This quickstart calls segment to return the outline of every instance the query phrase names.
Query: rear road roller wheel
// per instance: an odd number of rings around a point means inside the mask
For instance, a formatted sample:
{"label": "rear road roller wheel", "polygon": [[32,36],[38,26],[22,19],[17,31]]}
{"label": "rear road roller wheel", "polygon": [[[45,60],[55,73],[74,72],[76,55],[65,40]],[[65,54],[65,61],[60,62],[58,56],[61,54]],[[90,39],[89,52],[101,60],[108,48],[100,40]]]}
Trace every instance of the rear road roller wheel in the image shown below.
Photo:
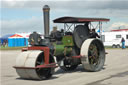
{"label": "rear road roller wheel", "polygon": [[[24,68],[26,69],[22,68],[16,68],[16,71],[19,76],[24,79],[34,79],[38,80],[47,79],[51,77],[54,71],[54,68],[42,68],[32,69],[35,67],[39,65],[45,64],[44,63],[44,55],[43,51],[25,51],[23,52],[18,56],[16,60],[16,65],[14,66],[19,67],[29,67],[28,69]],[[53,63],[54,61],[53,57],[50,55],[50,63]]]}
{"label": "rear road roller wheel", "polygon": [[82,58],[81,56],[81,61],[85,69],[89,71],[98,71],[102,69],[104,65],[105,59],[105,51],[103,43],[99,40],[97,39],[87,39],[87,41],[86,39],[82,45],[81,50],[81,54]]}

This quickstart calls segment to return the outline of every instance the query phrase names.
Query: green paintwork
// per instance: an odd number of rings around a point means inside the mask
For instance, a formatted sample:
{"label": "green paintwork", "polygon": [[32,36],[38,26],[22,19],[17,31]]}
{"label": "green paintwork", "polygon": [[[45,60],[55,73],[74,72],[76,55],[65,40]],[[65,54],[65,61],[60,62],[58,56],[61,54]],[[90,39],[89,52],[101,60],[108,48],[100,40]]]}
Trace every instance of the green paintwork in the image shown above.
{"label": "green paintwork", "polygon": [[72,51],[72,47],[65,47],[64,52],[65,57],[66,56],[70,55]]}
{"label": "green paintwork", "polygon": [[72,36],[64,36],[62,40],[62,44],[57,45],[55,42],[54,45],[55,49],[54,54],[56,56],[66,56],[70,54],[72,50],[72,46],[74,46],[74,45],[73,41]]}
{"label": "green paintwork", "polygon": [[66,46],[74,46],[73,39],[73,37],[71,36],[64,36],[62,40],[63,44]]}
{"label": "green paintwork", "polygon": [[61,45],[55,45],[55,50],[54,55],[57,56],[63,56],[64,54],[64,45],[63,44]]}
{"label": "green paintwork", "polygon": [[66,47],[63,45],[54,45],[55,47],[54,55],[57,56],[66,56],[70,54],[72,50],[72,47]]}

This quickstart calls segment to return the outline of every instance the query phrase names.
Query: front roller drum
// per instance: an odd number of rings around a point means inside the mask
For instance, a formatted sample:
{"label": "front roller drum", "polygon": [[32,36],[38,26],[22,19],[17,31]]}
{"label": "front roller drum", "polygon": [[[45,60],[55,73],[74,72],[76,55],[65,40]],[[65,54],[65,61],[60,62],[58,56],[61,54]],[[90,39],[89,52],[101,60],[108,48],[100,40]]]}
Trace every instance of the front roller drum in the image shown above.
{"label": "front roller drum", "polygon": [[[30,79],[39,80],[46,79],[51,77],[54,71],[54,68],[35,68],[39,65],[43,65],[44,63],[44,52],[42,51],[37,51],[33,50],[35,51],[25,51],[20,54],[17,58],[16,61],[16,66],[15,64],[16,71],[19,76],[24,79]],[[50,56],[50,63],[54,63],[54,59]]]}
{"label": "front roller drum", "polygon": [[81,61],[84,68],[89,71],[95,71],[93,72],[101,70],[103,68],[105,60],[105,49],[103,44],[102,41],[101,41],[97,39],[88,39],[84,41],[82,45],[80,55],[81,53]]}

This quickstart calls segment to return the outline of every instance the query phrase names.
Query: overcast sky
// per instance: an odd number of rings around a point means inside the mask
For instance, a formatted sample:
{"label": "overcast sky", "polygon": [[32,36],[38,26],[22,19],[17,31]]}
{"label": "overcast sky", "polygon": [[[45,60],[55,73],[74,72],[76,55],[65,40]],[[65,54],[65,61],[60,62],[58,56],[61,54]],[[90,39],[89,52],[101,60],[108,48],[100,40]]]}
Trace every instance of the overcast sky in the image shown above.
{"label": "overcast sky", "polygon": [[50,28],[51,30],[53,26],[57,26],[59,24],[55,24],[51,21],[54,20],[56,18],[64,16],[89,17],[108,18],[110,19],[110,22],[106,23],[103,24],[103,28],[106,32],[107,31],[114,29],[119,29],[120,26],[120,29],[128,29],[128,0],[2,0],[0,3],[0,12],[1,10],[0,17],[1,15],[0,22],[1,26],[0,27],[1,31],[1,35],[9,34],[19,32],[33,32],[31,31],[43,32],[43,18],[42,7],[46,4],[50,6]]}

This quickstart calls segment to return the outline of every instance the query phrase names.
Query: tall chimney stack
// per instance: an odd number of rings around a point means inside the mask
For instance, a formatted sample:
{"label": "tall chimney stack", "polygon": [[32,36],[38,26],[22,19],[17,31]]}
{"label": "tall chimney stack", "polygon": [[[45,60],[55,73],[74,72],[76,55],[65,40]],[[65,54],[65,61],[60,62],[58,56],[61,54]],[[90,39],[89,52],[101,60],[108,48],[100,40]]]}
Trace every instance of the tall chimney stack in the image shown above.
{"label": "tall chimney stack", "polygon": [[49,28],[50,30],[49,23],[49,13],[50,9],[48,5],[46,5],[43,7],[44,19],[44,36],[45,38],[49,38]]}

